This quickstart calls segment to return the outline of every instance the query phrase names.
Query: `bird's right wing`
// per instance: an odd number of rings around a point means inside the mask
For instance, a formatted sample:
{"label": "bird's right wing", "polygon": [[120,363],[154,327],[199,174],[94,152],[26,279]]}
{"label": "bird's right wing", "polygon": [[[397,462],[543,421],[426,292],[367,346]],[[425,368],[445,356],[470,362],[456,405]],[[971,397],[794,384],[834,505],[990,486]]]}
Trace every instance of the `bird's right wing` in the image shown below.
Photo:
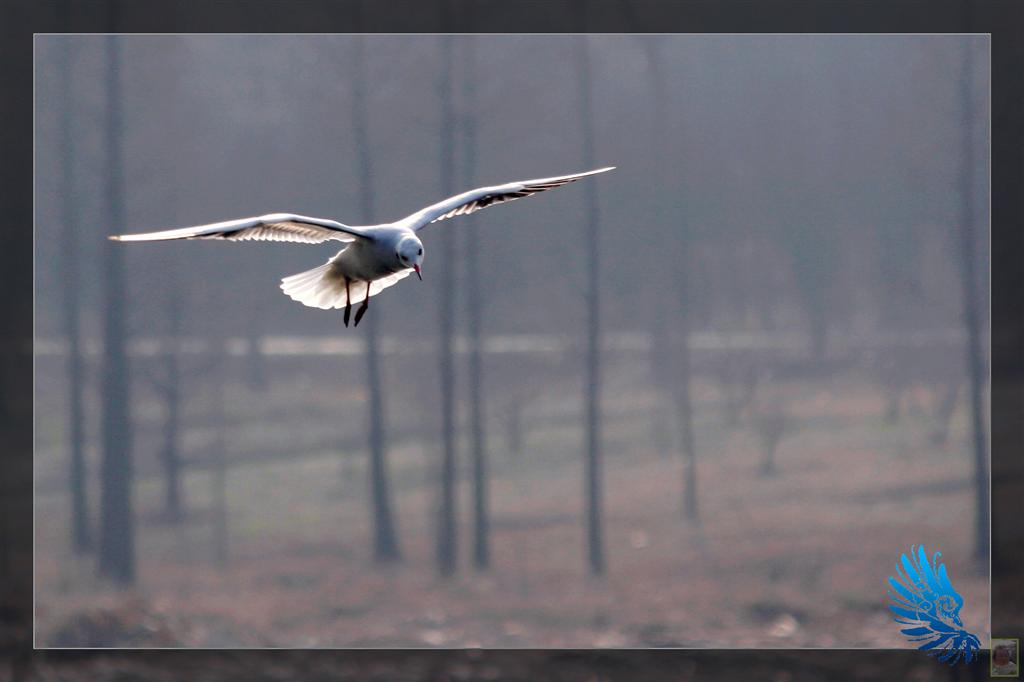
{"label": "bird's right wing", "polygon": [[196,226],[154,232],[109,236],[113,241],[154,241],[188,239],[214,239],[234,241],[259,240],[315,244],[330,241],[352,242],[359,238],[368,238],[363,231],[332,220],[280,213]]}
{"label": "bird's right wing", "polygon": [[503,185],[478,188],[449,198],[413,213],[396,224],[418,231],[429,224],[461,215],[466,215],[496,204],[511,201],[562,186],[586,177],[606,172],[616,167],[606,167],[585,172],[568,175],[507,183]]}

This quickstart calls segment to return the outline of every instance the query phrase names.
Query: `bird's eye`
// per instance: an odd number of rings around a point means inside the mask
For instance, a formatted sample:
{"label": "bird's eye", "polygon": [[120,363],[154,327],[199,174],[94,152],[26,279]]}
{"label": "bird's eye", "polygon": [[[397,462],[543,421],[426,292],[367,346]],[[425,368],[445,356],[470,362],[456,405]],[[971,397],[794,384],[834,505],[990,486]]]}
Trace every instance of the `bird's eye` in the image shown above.
{"label": "bird's eye", "polygon": [[416,255],[422,255],[423,253],[423,251],[421,247],[419,250],[418,248],[418,254]]}

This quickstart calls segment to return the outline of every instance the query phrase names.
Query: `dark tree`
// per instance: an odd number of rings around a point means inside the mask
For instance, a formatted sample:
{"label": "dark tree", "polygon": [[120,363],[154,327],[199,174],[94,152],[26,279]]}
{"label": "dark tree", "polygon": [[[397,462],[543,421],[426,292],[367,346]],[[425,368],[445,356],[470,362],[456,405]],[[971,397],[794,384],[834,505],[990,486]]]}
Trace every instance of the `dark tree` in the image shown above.
{"label": "dark tree", "polygon": [[671,352],[668,323],[665,318],[664,310],[659,302],[652,306],[651,315],[651,343],[649,356],[651,384],[656,395],[656,402],[650,412],[652,440],[655,449],[660,456],[667,458],[671,455],[672,445],[672,422],[670,410],[672,392],[671,379],[664,370],[670,366]]}
{"label": "dark tree", "polygon": [[[656,404],[650,412],[652,440],[656,451],[663,457],[670,457],[673,439],[671,411],[674,399],[678,392],[673,389],[674,377],[665,369],[673,366],[672,355],[671,330],[666,309],[657,290],[672,291],[672,282],[656,282],[650,297],[652,302],[650,335],[651,339],[650,357],[651,384],[657,396]],[[663,38],[655,35],[641,36],[640,42],[646,50],[652,117],[650,134],[653,175],[656,180],[664,177],[666,140],[670,139],[667,129],[667,108],[669,93],[664,73],[662,49]],[[633,6],[627,1],[623,0],[617,3],[631,32],[644,33],[644,27]],[[667,195],[663,187],[659,187],[658,197],[663,200]],[[667,214],[657,211],[659,222],[666,220]],[[689,353],[688,339],[680,351]],[[681,415],[680,406],[674,405],[677,415]],[[687,397],[689,381],[686,379]],[[671,280],[671,275],[667,275],[665,280]]]}
{"label": "dark tree", "polygon": [[[292,137],[294,131],[289,127],[279,127],[279,122],[284,114],[272,97],[272,84],[279,73],[273,67],[282,68],[265,55],[257,52],[250,63],[251,80],[245,90],[245,96],[250,99],[251,106],[248,110],[250,125],[238,126],[236,133],[241,138],[234,143],[245,152],[246,162],[255,167],[265,163],[267,159],[287,157],[294,143]],[[247,341],[245,369],[246,381],[249,388],[256,391],[264,391],[268,385],[266,359],[261,347],[261,339],[266,318],[266,299],[262,297],[252,297],[247,303],[245,331]],[[248,272],[249,284],[256,290],[262,283],[262,274],[257,267]],[[282,183],[289,183],[292,166],[283,164],[275,173]],[[259,134],[257,144],[252,135],[254,127]],[[261,112],[259,116],[252,116],[252,112]]]}
{"label": "dark tree", "polygon": [[[600,406],[601,380],[600,347],[601,341],[600,312],[600,233],[598,200],[594,181],[585,184],[584,238],[587,259],[586,300],[586,336],[584,397],[585,411],[585,493],[587,512],[587,525],[588,565],[591,575],[602,575],[605,570],[605,555],[603,543]],[[580,123],[582,130],[582,160],[584,169],[593,168],[595,159],[590,56],[586,36],[578,36],[574,44],[580,94]]]}
{"label": "dark tree", "polygon": [[166,306],[168,327],[166,333],[162,359],[163,369],[161,375],[154,381],[164,405],[163,441],[160,458],[164,469],[165,492],[164,496],[165,514],[169,520],[180,521],[183,514],[183,498],[181,488],[181,452],[182,377],[180,351],[183,320],[182,290],[176,260],[172,258],[169,263]]}
{"label": "dark tree", "polygon": [[507,450],[518,458],[522,455],[524,446],[523,399],[513,391],[509,391],[504,412],[505,420],[505,437]]}
{"label": "dark tree", "polygon": [[72,546],[77,553],[92,551],[94,543],[89,511],[87,482],[88,478],[84,447],[85,432],[83,394],[85,380],[80,327],[81,293],[80,285],[78,235],[79,227],[75,181],[75,136],[72,123],[73,99],[72,65],[75,61],[70,41],[63,41],[61,51],[61,91],[62,97],[60,127],[61,166],[60,171],[61,219],[63,231],[62,274],[64,301],[64,322],[67,350],[70,477]]}
{"label": "dark tree", "polygon": [[[696,449],[693,431],[689,336],[690,317],[686,268],[664,268],[667,281],[663,282],[664,290],[673,294],[665,297],[664,306],[657,312],[668,317],[668,323],[663,321],[656,325],[655,357],[661,361],[662,377],[667,378],[668,387],[662,385],[670,394],[674,407],[683,459],[683,487],[682,508],[685,518],[692,521],[698,520]],[[653,110],[652,132],[654,175],[660,185],[658,195],[662,199],[657,212],[660,222],[667,225],[676,213],[663,203],[672,193],[663,180],[670,175],[667,162],[665,140],[670,139],[668,110],[669,84],[665,74],[663,39],[653,38],[648,48],[648,60]],[[687,224],[677,224],[669,244],[673,251],[673,262],[684,263],[691,243]]]}
{"label": "dark tree", "polygon": [[832,147],[831,141],[837,133],[828,127],[824,118],[814,115],[814,103],[823,97],[836,101],[836,84],[821,76],[817,65],[826,57],[825,53],[815,52],[813,58],[803,63],[799,88],[793,93],[794,106],[802,117],[803,141],[794,148],[790,164],[799,178],[792,190],[801,203],[799,217],[792,221],[776,221],[776,228],[781,230],[781,239],[789,254],[790,264],[798,296],[806,318],[810,337],[810,358],[818,362],[824,361],[827,352],[829,324],[835,312],[835,274],[841,266],[841,247],[832,228],[836,223],[837,208],[832,188],[841,178],[839,156]]}
{"label": "dark tree", "polygon": [[[677,335],[670,370],[673,380],[672,386],[673,400],[675,406],[684,461],[683,502],[683,511],[685,519],[695,522],[699,520],[696,450],[692,416],[692,405],[690,392],[689,321],[688,312],[684,311],[676,316]],[[680,307],[685,307],[687,299],[687,289],[686,278],[683,273],[677,273],[676,282],[676,298]]]}
{"label": "dark tree", "polygon": [[754,428],[757,434],[761,450],[762,458],[760,470],[760,474],[765,477],[775,476],[776,470],[775,456],[778,445],[787,429],[787,414],[777,403],[769,403],[754,412],[752,416]]}
{"label": "dark tree", "polygon": [[[456,230],[450,227],[439,231],[442,267],[440,293],[439,361],[441,386],[442,436],[442,461],[440,469],[440,494],[437,545],[437,560],[440,573],[446,577],[455,573],[457,564],[455,392],[455,374],[453,350],[455,311],[455,290]],[[455,160],[454,155],[455,131],[455,118],[453,110],[453,37],[447,36],[441,38],[441,64],[439,90],[440,98],[440,171],[442,196],[448,196],[454,193]]]}
{"label": "dark tree", "polygon": [[226,456],[227,440],[226,436],[227,416],[225,408],[227,371],[229,359],[226,334],[221,323],[217,330],[211,355],[211,363],[207,374],[210,379],[210,406],[209,413],[213,428],[213,436],[210,453],[213,538],[214,559],[219,567],[226,567],[229,560],[229,529],[227,497],[227,465]]}
{"label": "dark tree", "polygon": [[[481,332],[483,312],[483,295],[479,264],[481,226],[473,226],[465,232],[465,279],[467,326],[469,352],[468,363],[468,389],[473,485],[473,560],[476,569],[487,569],[490,564],[488,492],[488,478],[481,346]],[[468,36],[463,39],[462,63],[463,67],[463,110],[461,119],[463,148],[463,183],[467,188],[475,185],[475,174],[477,125],[476,103],[475,38]]]}
{"label": "dark tree", "polygon": [[[792,270],[800,298],[807,318],[811,342],[811,357],[818,362],[824,360],[827,351],[830,284],[838,263],[838,259],[834,244],[830,237],[823,238],[819,220],[809,219],[787,227],[783,233],[790,249]],[[812,204],[808,208],[809,215],[821,215]],[[816,198],[809,203],[816,203]]]}
{"label": "dark tree", "polygon": [[976,503],[975,518],[975,554],[980,559],[987,559],[989,551],[989,480],[987,456],[987,441],[983,416],[984,362],[982,351],[979,288],[977,272],[977,227],[975,187],[975,166],[973,137],[975,133],[974,86],[974,55],[971,35],[963,38],[962,70],[960,79],[961,93],[961,152],[959,182],[961,216],[959,220],[959,260],[962,289],[963,319],[967,334],[966,359],[968,377],[970,421],[975,470]]}
{"label": "dark tree", "polygon": [[[101,436],[102,458],[101,483],[101,509],[98,568],[100,575],[123,585],[134,584],[136,569],[134,539],[135,534],[132,499],[132,442],[130,388],[131,371],[126,350],[128,333],[125,317],[127,302],[123,260],[124,246],[108,240],[103,246],[102,269],[104,280],[102,406]],[[121,229],[124,224],[122,137],[123,131],[120,79],[121,59],[120,37],[113,35],[106,38],[107,84],[106,100],[108,109],[105,123],[106,169],[105,201],[108,224],[114,229]]]}
{"label": "dark tree", "polygon": [[261,347],[262,325],[265,316],[262,306],[253,305],[247,325],[247,374],[249,387],[256,390],[263,390],[267,388],[266,364]]}
{"label": "dark tree", "polygon": [[[390,499],[387,454],[384,393],[379,360],[379,311],[379,307],[366,321],[365,349],[368,392],[370,497],[374,527],[374,559],[379,562],[398,561],[401,556]],[[352,99],[353,134],[356,147],[357,164],[356,175],[361,178],[360,196],[362,213],[365,220],[372,223],[375,213],[375,198],[373,158],[370,151],[366,104],[368,94],[366,86],[366,62],[363,52],[365,37],[354,35],[352,68],[354,75]]]}
{"label": "dark tree", "polygon": [[956,407],[961,384],[960,376],[948,379],[938,390],[939,400],[933,412],[934,424],[929,434],[929,442],[940,447],[947,445],[952,418]]}
{"label": "dark tree", "polygon": [[[164,518],[172,522],[183,521],[185,507],[182,486],[182,427],[184,404],[184,373],[182,365],[182,342],[187,294],[181,280],[182,263],[176,250],[170,250],[166,257],[166,266],[163,271],[166,278],[159,288],[162,292],[161,310],[166,311],[159,363],[154,370],[145,373],[163,407],[163,418],[159,459],[164,475]],[[178,214],[176,202],[168,197],[167,222],[174,223]]]}

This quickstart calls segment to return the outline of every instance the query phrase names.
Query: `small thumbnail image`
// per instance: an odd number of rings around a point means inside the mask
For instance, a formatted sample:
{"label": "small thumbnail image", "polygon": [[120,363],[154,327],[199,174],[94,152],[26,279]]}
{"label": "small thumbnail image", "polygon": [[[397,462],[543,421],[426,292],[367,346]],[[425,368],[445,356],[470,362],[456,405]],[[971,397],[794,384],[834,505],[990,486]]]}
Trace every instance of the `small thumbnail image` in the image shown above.
{"label": "small thumbnail image", "polygon": [[992,677],[998,677],[1015,678],[1019,677],[1020,664],[1019,657],[1020,648],[1018,639],[993,638],[991,646],[991,668],[990,673]]}

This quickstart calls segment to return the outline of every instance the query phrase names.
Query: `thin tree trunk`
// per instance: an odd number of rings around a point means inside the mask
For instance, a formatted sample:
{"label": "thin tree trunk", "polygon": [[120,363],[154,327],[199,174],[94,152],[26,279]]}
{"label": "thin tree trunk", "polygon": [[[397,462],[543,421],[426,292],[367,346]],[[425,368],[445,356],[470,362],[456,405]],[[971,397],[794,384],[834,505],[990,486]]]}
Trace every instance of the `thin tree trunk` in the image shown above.
{"label": "thin tree trunk", "polygon": [[[181,520],[183,516],[183,507],[180,480],[181,473],[179,443],[180,423],[180,393],[177,386],[168,389],[166,400],[166,418],[164,426],[164,443],[162,453],[162,458],[165,470],[165,514],[168,519],[176,522]],[[176,367],[178,362],[176,358],[167,360]],[[168,355],[174,355],[177,351],[171,350]]]}
{"label": "thin tree trunk", "polygon": [[[678,340],[674,355],[674,370],[673,395],[679,426],[684,461],[683,472],[683,514],[685,519],[692,522],[699,522],[696,449],[693,430],[691,397],[689,387],[691,373],[689,353],[689,318],[687,312],[683,311],[677,317]],[[687,291],[684,274],[678,274],[677,279],[677,297],[682,303],[682,307],[686,307]]]}
{"label": "thin tree trunk", "polygon": [[981,326],[976,265],[976,219],[975,212],[973,136],[974,132],[973,81],[974,56],[970,35],[963,38],[963,53],[961,81],[962,120],[961,127],[962,156],[960,177],[961,193],[961,216],[959,221],[960,259],[964,324],[967,332],[966,362],[968,375],[970,419],[975,471],[976,504],[975,513],[975,555],[979,560],[987,559],[989,551],[989,483],[987,441],[983,417],[984,365],[981,343]]}
{"label": "thin tree trunk", "polygon": [[181,379],[180,356],[181,333],[183,313],[182,309],[180,284],[175,263],[171,263],[170,273],[171,281],[168,287],[168,299],[167,303],[169,327],[167,334],[168,347],[164,355],[164,371],[161,381],[160,389],[164,399],[166,413],[164,425],[164,441],[161,456],[165,472],[165,512],[169,520],[180,521],[183,515],[183,504],[181,488],[181,464],[180,449],[181,417]]}
{"label": "thin tree trunk", "polygon": [[765,477],[770,477],[776,474],[776,463],[775,458],[778,446],[787,428],[787,420],[786,415],[779,405],[773,402],[778,399],[773,396],[769,396],[764,405],[758,408],[754,415],[754,424],[760,443],[762,458],[760,474]]}
{"label": "thin tree trunk", "polygon": [[377,562],[393,562],[402,559],[390,496],[385,424],[383,387],[379,367],[378,312],[367,321],[366,353],[367,365],[367,380],[369,388],[369,418],[370,480],[374,525],[374,557]]}
{"label": "thin tree trunk", "polygon": [[[440,484],[441,498],[439,508],[437,558],[440,573],[444,576],[454,575],[457,565],[455,396],[455,377],[453,351],[456,242],[456,231],[449,229],[440,232],[443,269],[441,273],[439,355],[441,388],[442,430],[442,464],[440,472]],[[440,158],[441,193],[445,197],[454,193],[454,116],[452,108],[453,93],[452,86],[453,37],[441,37],[440,128]]]}
{"label": "thin tree trunk", "polygon": [[828,324],[826,312],[826,303],[820,300],[821,294],[809,294],[814,300],[808,312],[810,327],[812,357],[817,361],[821,362],[825,360],[827,351],[828,329]]}
{"label": "thin tree trunk", "polygon": [[505,424],[506,448],[518,459],[522,457],[524,439],[523,416],[523,399],[512,391],[505,409]]}
{"label": "thin tree trunk", "polygon": [[[132,479],[130,393],[131,369],[126,351],[127,329],[125,314],[127,303],[123,267],[123,245],[108,241],[103,245],[105,303],[103,319],[104,339],[101,440],[103,450],[100,540],[98,569],[101,576],[123,585],[134,584],[136,575],[134,537],[135,533],[132,503]],[[121,99],[120,84],[120,38],[114,34],[106,38],[108,114],[106,124],[107,165],[106,212],[109,224],[116,230],[124,225]]]}
{"label": "thin tree trunk", "polygon": [[[682,511],[686,520],[695,521],[699,520],[698,507],[696,451],[693,429],[692,406],[690,390],[691,379],[689,337],[690,318],[686,272],[684,266],[667,271],[666,291],[675,289],[675,300],[667,306],[675,326],[676,342],[669,352],[665,368],[671,377],[669,390],[675,410],[683,459]],[[663,41],[658,37],[649,52],[653,108],[654,149],[653,156],[656,177],[660,179],[668,177],[664,140],[672,138],[668,130],[668,84],[665,77]],[[689,249],[688,225],[680,225],[673,243],[675,247],[674,262],[684,264]],[[667,188],[663,187],[658,195],[665,197],[671,195]],[[669,219],[670,213],[661,212],[665,219]]]}
{"label": "thin tree trunk", "polygon": [[[401,556],[389,492],[386,437],[384,392],[379,363],[379,330],[378,321],[380,312],[379,307],[366,318],[365,349],[369,406],[370,494],[374,527],[374,559],[379,562],[390,562],[400,560]],[[373,168],[369,145],[366,105],[367,96],[363,36],[354,36],[353,66],[355,77],[353,88],[353,130],[358,160],[357,174],[361,179],[361,206],[364,219],[372,222],[375,211],[375,189],[373,183]]]}
{"label": "thin tree trunk", "polygon": [[929,434],[929,442],[934,445],[945,446],[948,442],[950,423],[955,411],[960,385],[959,377],[955,379],[947,380],[945,384],[937,389],[939,396],[939,402],[933,412],[935,423]]}
{"label": "thin tree trunk", "polygon": [[[600,233],[598,204],[595,183],[585,185],[585,210],[586,222],[584,238],[587,257],[586,320],[586,377],[584,387],[585,417],[585,495],[587,502],[587,525],[588,567],[592,576],[605,573],[605,555],[603,541],[600,406],[601,383],[600,346],[601,338],[600,315]],[[575,44],[580,86],[580,113],[583,143],[583,167],[588,169],[594,166],[594,139],[590,63],[589,51],[585,36],[578,36]]]}
{"label": "thin tree trunk", "polygon": [[263,306],[253,304],[247,328],[247,344],[246,361],[248,382],[249,387],[255,390],[263,390],[267,387],[266,368],[266,363],[261,347],[261,330],[265,312]]}
{"label": "thin tree trunk", "polygon": [[[269,64],[274,60],[265,53],[256,53],[250,61],[245,96],[253,111],[262,112],[254,121],[256,129],[260,133],[257,140],[253,140],[253,129],[249,126],[239,126],[235,131],[234,144],[243,151],[244,162],[254,167],[266,164],[270,160],[289,156],[294,148],[292,127],[276,125],[282,115],[278,104],[270,94],[269,82],[281,74],[268,74],[274,67]],[[256,296],[250,298],[247,304],[245,329],[246,341],[246,358],[243,369],[247,386],[254,391],[264,391],[267,387],[267,363],[261,347],[261,339],[267,314],[266,298]],[[263,282],[263,273],[257,268],[247,268],[244,276],[249,280],[248,285],[256,291]],[[284,186],[290,185],[294,175],[291,164],[284,164],[276,169],[275,175]]]}
{"label": "thin tree trunk", "polygon": [[88,478],[84,447],[85,436],[83,399],[84,385],[84,369],[81,345],[80,322],[80,287],[77,206],[74,168],[76,159],[72,126],[72,70],[73,58],[71,44],[66,42],[61,50],[62,98],[60,130],[62,218],[63,227],[62,272],[63,282],[65,331],[68,349],[68,387],[70,476],[72,547],[79,554],[91,551],[94,545],[92,526],[89,513],[87,482]]}
{"label": "thin tree trunk", "polygon": [[227,368],[228,361],[227,338],[220,328],[214,341],[215,360],[212,366],[211,414],[214,430],[214,434],[211,450],[211,493],[213,504],[213,535],[214,555],[217,565],[222,568],[227,566],[229,559],[229,526],[227,496],[226,436],[227,418],[225,407]]}
{"label": "thin tree trunk", "polygon": [[[486,443],[482,359],[480,350],[483,309],[479,261],[481,229],[477,227],[466,231],[465,257],[466,275],[465,289],[466,293],[467,330],[469,339],[468,374],[469,414],[473,470],[473,559],[476,569],[484,570],[490,567],[490,544],[488,492],[488,473]],[[477,122],[475,107],[475,38],[465,37],[463,59],[464,68],[463,139],[463,183],[467,188],[475,185],[475,176]]]}
{"label": "thin tree trunk", "polygon": [[670,456],[672,445],[672,434],[668,406],[671,402],[671,379],[666,375],[666,371],[671,365],[669,330],[663,308],[658,304],[652,309],[651,332],[651,346],[649,359],[651,382],[656,398],[656,404],[650,412],[652,440],[654,448],[659,455],[666,458]]}

